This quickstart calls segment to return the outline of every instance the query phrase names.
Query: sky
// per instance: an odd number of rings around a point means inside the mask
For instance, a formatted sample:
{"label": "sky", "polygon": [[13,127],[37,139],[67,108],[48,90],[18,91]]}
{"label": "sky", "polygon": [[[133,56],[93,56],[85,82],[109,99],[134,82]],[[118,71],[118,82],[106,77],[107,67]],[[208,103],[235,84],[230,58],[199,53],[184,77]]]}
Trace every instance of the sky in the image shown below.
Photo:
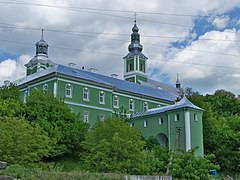
{"label": "sky", "polygon": [[126,1],[118,0],[34,0],[0,0],[0,85],[6,80],[13,81],[25,76],[26,70],[24,65],[35,55],[35,43],[41,39],[41,29],[44,29],[44,39],[49,45],[49,57],[54,63],[68,65],[68,63],[75,63],[77,68],[84,66],[86,70],[93,68],[98,69],[98,73],[106,75],[118,74],[118,78],[123,79],[123,58],[128,52],[128,46],[130,42],[130,37],[134,23],[134,15],[135,11],[143,48],[143,54],[148,57],[148,77],[155,80],[174,86],[178,73],[182,87],[190,87],[202,94],[213,94],[216,90],[223,89],[231,92],[237,95],[240,94],[240,0],[203,0],[199,1],[193,0],[173,0],[169,1],[163,0],[130,0]]}

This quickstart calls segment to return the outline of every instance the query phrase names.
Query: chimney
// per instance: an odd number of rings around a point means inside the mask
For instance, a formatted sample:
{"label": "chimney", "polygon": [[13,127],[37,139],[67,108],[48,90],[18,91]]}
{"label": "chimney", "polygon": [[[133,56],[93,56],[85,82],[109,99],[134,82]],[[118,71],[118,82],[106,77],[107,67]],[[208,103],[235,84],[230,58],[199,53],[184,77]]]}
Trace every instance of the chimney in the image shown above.
{"label": "chimney", "polygon": [[95,68],[90,68],[89,71],[93,73],[97,73],[99,71]]}
{"label": "chimney", "polygon": [[77,65],[75,63],[68,63],[68,66],[73,68]]}
{"label": "chimney", "polygon": [[110,77],[117,78],[118,76],[118,75],[114,73],[110,75],[112,76]]}

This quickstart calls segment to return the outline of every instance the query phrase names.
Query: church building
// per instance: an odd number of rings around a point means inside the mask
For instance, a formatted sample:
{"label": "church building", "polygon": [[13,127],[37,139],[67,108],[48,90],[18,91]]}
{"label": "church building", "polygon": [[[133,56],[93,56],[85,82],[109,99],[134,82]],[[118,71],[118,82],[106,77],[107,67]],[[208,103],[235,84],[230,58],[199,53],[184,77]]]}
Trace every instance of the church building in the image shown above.
{"label": "church building", "polygon": [[23,103],[32,90],[36,89],[53,93],[55,97],[63,98],[65,102],[73,112],[79,113],[84,121],[92,126],[97,121],[103,121],[107,118],[118,116],[124,119],[132,126],[139,128],[142,134],[146,138],[152,136],[156,137],[159,143],[163,146],[173,150],[179,149],[183,149],[187,151],[197,147],[196,156],[203,156],[203,147],[202,116],[203,110],[193,104],[185,97],[180,96],[181,83],[177,77],[176,88],[151,79],[147,78],[147,57],[142,53],[143,47],[140,43],[140,38],[139,29],[135,21],[132,31],[131,38],[131,42],[128,48],[128,54],[123,57],[124,63],[124,80],[111,76],[102,75],[94,71],[90,71],[69,66],[54,63],[48,56],[48,51],[49,45],[43,38],[43,32],[41,40],[36,43],[36,54],[26,65],[26,76],[20,79],[15,81],[21,92]]}

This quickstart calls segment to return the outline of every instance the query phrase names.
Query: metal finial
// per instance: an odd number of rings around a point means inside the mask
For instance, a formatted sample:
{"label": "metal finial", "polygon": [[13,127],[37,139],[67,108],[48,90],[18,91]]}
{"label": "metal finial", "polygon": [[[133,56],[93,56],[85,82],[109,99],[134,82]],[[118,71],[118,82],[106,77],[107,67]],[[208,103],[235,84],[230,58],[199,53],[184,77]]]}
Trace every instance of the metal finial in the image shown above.
{"label": "metal finial", "polygon": [[135,11],[134,16],[134,21],[136,24],[136,19],[137,13]]}
{"label": "metal finial", "polygon": [[42,29],[42,38],[43,40],[43,35],[44,29]]}

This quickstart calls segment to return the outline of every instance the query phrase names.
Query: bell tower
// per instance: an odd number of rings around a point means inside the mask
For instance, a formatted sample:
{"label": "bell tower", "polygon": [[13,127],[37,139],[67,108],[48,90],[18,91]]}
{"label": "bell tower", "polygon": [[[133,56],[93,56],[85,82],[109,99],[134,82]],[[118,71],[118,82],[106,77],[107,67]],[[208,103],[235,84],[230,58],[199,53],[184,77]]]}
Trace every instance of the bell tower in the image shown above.
{"label": "bell tower", "polygon": [[35,73],[42,70],[46,69],[46,68],[54,66],[55,64],[49,59],[48,54],[48,46],[49,46],[47,42],[43,39],[43,28],[42,31],[42,35],[41,40],[40,40],[35,44],[36,48],[36,54],[25,66],[27,69],[27,76]]}
{"label": "bell tower", "polygon": [[147,82],[147,60],[148,58],[143,54],[142,53],[143,47],[140,43],[140,34],[138,33],[139,29],[137,26],[136,21],[136,12],[135,15],[134,25],[132,29],[131,40],[131,42],[128,48],[129,53],[123,58],[124,60],[124,79],[131,82],[138,83],[141,81]]}

